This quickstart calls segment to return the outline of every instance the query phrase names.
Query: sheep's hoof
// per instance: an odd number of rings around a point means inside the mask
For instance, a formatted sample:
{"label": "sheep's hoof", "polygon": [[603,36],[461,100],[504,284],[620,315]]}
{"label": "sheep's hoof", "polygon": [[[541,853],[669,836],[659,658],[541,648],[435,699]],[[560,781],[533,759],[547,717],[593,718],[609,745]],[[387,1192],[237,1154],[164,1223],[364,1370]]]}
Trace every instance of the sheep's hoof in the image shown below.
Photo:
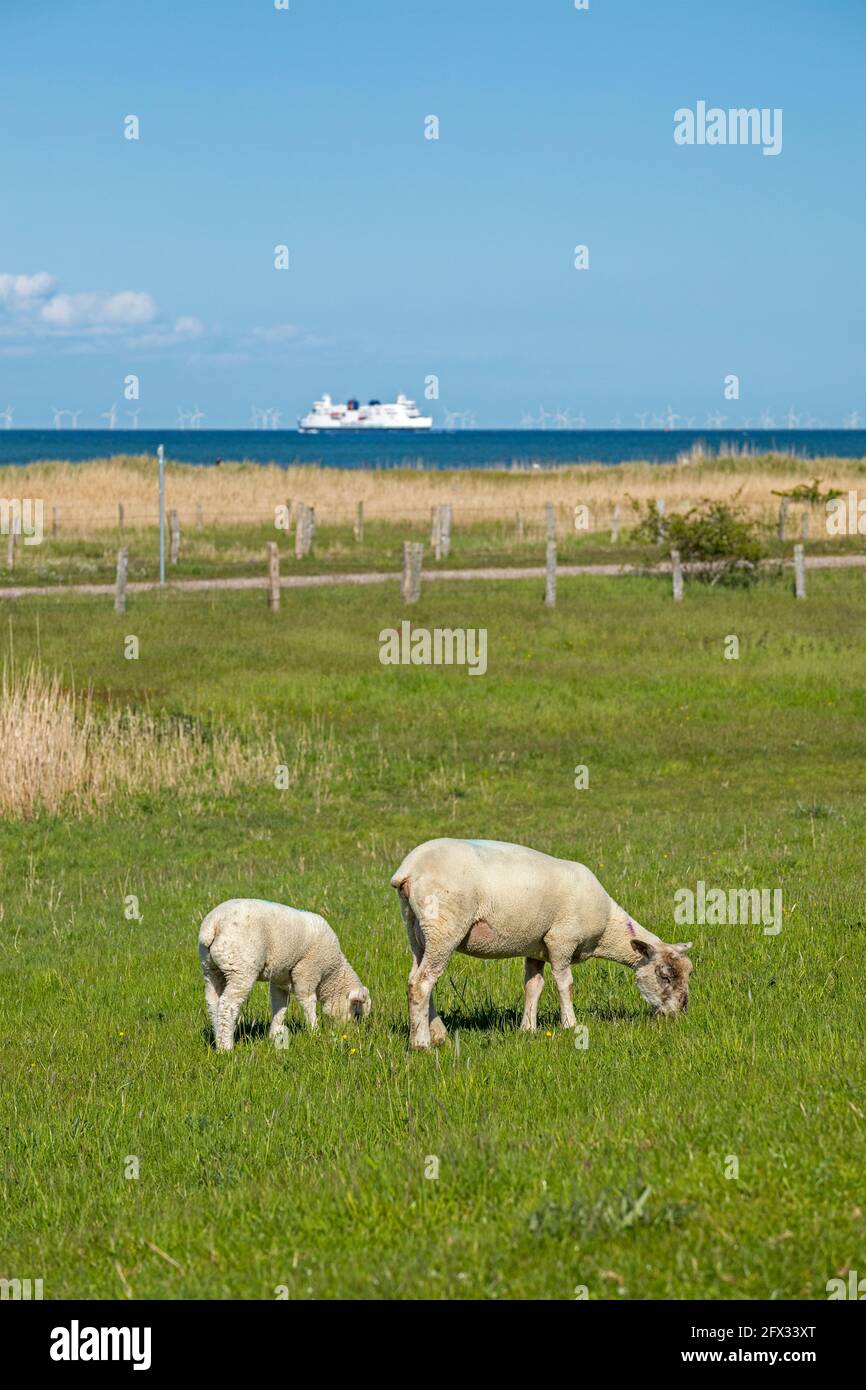
{"label": "sheep's hoof", "polygon": [[446,1044],[448,1040],[448,1033],[444,1023],[437,1019],[430,1023],[430,1040],[432,1046],[442,1046]]}

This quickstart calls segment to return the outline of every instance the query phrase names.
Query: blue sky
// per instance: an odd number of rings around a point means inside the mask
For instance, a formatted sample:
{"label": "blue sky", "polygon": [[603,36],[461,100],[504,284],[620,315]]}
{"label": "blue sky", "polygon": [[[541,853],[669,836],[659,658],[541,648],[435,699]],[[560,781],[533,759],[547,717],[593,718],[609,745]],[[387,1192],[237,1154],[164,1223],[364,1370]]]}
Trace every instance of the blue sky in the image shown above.
{"label": "blue sky", "polygon": [[[588,12],[565,0],[293,0],[287,13],[268,0],[213,0],[195,4],[3,0],[1,110],[3,211],[0,227],[0,407],[14,405],[16,426],[49,426],[52,407],[81,410],[80,425],[94,427],[114,401],[124,424],[123,378],[141,377],[141,426],[170,426],[179,406],[203,410],[206,426],[246,426],[252,404],[279,408],[288,424],[322,391],[388,398],[401,389],[422,401],[426,376],[439,376],[438,424],[445,409],[472,410],[478,426],[513,426],[540,408],[568,410],[599,426],[668,408],[701,424],[717,410],[729,425],[793,410],[829,425],[866,406],[864,257],[866,116],[862,104],[866,7],[857,0],[591,0]],[[783,152],[776,158],[753,146],[683,147],[673,142],[674,112],[703,100],[711,106],[783,109]],[[722,382],[729,372],[740,377],[740,401],[725,401]],[[290,247],[291,270],[274,270],[274,246]],[[590,270],[573,269],[574,245],[589,246]],[[124,117],[140,118],[140,140],[123,139]],[[439,141],[423,138],[427,115],[440,118]]]}

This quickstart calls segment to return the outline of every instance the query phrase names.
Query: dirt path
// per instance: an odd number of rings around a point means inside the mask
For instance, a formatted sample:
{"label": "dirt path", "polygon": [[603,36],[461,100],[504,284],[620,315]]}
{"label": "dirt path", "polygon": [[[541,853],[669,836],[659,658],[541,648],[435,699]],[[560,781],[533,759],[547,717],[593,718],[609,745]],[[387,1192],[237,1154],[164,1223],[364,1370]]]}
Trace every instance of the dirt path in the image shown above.
{"label": "dirt path", "polygon": [[[498,567],[452,570],[423,570],[423,582],[488,580],[544,579],[545,566],[528,567]],[[339,585],[366,585],[399,582],[400,571],[286,576],[279,581],[282,589],[298,589]],[[107,596],[115,594],[115,585],[111,583],[40,586],[0,586],[0,600],[33,597],[65,596],[72,594]],[[164,589],[191,592],[198,591],[267,589],[267,577],[168,580]],[[670,572],[670,565],[664,562],[651,571],[642,566],[607,564],[557,566],[557,577],[600,576],[625,576],[643,573]],[[849,554],[844,556],[806,556],[806,569],[866,567],[866,555]],[[159,589],[158,581],[129,581],[126,593],[148,592]]]}

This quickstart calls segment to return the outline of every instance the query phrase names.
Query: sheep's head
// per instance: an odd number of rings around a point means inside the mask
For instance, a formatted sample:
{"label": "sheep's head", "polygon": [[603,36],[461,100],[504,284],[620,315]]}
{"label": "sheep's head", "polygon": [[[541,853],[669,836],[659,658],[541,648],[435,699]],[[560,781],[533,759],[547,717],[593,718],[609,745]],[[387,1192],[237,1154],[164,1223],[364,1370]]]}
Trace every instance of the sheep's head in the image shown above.
{"label": "sheep's head", "polygon": [[332,1017],[344,1022],[352,1021],[359,1022],[368,1016],[371,1010],[371,998],[369,990],[357,981],[347,990],[342,990],[335,996],[327,1010]]}
{"label": "sheep's head", "polygon": [[635,977],[639,991],[653,1009],[655,1016],[669,1016],[685,1013],[688,1007],[689,983],[693,967],[692,963],[685,954],[691,947],[691,943],[679,943],[675,945],[657,944],[644,941],[634,936],[630,942],[636,958]]}

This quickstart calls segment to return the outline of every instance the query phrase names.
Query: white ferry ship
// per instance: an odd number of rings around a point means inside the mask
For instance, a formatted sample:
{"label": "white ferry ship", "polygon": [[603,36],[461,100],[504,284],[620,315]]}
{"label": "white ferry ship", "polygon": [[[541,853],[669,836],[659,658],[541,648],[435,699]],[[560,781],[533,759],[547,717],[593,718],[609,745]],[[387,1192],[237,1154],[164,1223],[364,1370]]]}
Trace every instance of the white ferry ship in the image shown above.
{"label": "white ferry ship", "polygon": [[315,433],[328,430],[365,429],[391,429],[417,431],[432,429],[433,417],[421,415],[416,404],[401,393],[393,404],[372,400],[365,406],[355,399],[350,399],[345,403],[335,403],[328,393],[314,403],[312,410],[298,420],[299,431],[303,433]]}

